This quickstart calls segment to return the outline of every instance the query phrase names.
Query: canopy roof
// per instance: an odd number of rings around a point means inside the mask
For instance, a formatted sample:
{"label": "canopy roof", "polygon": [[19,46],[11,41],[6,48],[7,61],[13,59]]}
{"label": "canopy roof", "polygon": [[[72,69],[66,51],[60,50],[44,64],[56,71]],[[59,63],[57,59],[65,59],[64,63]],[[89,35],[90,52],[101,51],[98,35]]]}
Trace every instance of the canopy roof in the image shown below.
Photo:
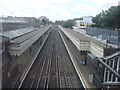
{"label": "canopy roof", "polygon": [[28,28],[24,28],[12,31],[11,31],[0,33],[0,35],[7,37],[9,37],[11,39],[15,38],[28,33],[33,31],[36,30],[34,27],[30,27]]}

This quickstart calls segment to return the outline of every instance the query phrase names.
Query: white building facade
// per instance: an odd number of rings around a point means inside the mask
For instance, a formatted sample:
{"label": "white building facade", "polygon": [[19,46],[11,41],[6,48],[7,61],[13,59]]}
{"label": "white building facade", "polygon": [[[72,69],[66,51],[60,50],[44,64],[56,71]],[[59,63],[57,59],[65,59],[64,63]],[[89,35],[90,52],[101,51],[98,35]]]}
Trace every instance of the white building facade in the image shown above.
{"label": "white building facade", "polygon": [[93,24],[92,17],[93,16],[85,16],[77,20],[76,21],[76,26],[85,25],[92,25]]}

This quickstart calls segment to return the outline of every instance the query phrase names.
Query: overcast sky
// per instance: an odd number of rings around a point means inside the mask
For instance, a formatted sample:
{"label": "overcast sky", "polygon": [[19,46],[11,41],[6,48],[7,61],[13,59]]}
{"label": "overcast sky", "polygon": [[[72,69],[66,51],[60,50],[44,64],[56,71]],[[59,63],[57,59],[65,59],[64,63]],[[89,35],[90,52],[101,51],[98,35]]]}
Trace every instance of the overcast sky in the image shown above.
{"label": "overcast sky", "polygon": [[38,18],[40,16],[45,16],[49,18],[49,19],[53,21],[58,20],[64,20],[76,18],[84,16],[94,16],[102,11],[102,9],[105,10],[111,7],[111,6],[115,6],[118,5],[118,1],[120,0],[0,0],[0,17],[1,15],[8,16],[30,16],[36,17]]}

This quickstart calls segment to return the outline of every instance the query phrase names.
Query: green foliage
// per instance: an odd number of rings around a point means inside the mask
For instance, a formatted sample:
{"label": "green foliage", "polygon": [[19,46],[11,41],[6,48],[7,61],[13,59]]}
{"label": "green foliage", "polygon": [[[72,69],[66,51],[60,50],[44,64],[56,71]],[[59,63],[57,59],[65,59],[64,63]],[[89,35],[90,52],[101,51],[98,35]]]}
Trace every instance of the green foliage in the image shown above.
{"label": "green foliage", "polygon": [[63,25],[61,26],[68,28],[73,28],[71,27],[75,25],[75,21],[74,20],[70,20],[62,21],[64,20],[60,21],[56,21],[55,23],[59,25]]}
{"label": "green foliage", "polygon": [[93,21],[96,25],[98,27],[105,27],[116,28],[120,28],[120,6],[113,6],[107,10],[104,11],[103,9],[102,12],[96,15],[96,17],[93,17]]}
{"label": "green foliage", "polygon": [[42,21],[41,21],[44,26],[46,24],[50,21],[46,19],[42,19]]}
{"label": "green foliage", "polygon": [[73,28],[71,27],[75,25],[75,21],[73,20],[67,20],[66,22],[65,20],[62,26],[68,28]]}
{"label": "green foliage", "polygon": [[36,19],[35,22],[36,23],[40,23],[40,20]]}
{"label": "green foliage", "polygon": [[63,20],[61,21],[55,21],[56,24],[61,25],[65,22]]}

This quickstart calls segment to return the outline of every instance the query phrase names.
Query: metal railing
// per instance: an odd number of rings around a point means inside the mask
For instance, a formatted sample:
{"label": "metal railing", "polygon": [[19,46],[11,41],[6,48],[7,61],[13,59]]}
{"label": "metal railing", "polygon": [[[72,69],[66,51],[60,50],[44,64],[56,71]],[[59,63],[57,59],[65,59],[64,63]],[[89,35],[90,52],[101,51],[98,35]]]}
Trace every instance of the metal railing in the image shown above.
{"label": "metal railing", "polygon": [[103,83],[111,83],[109,82],[114,83],[118,83],[119,82],[120,84],[120,51],[117,52],[112,55],[108,56],[109,57],[98,59],[100,58],[96,59],[105,67],[104,72],[104,78]]}

